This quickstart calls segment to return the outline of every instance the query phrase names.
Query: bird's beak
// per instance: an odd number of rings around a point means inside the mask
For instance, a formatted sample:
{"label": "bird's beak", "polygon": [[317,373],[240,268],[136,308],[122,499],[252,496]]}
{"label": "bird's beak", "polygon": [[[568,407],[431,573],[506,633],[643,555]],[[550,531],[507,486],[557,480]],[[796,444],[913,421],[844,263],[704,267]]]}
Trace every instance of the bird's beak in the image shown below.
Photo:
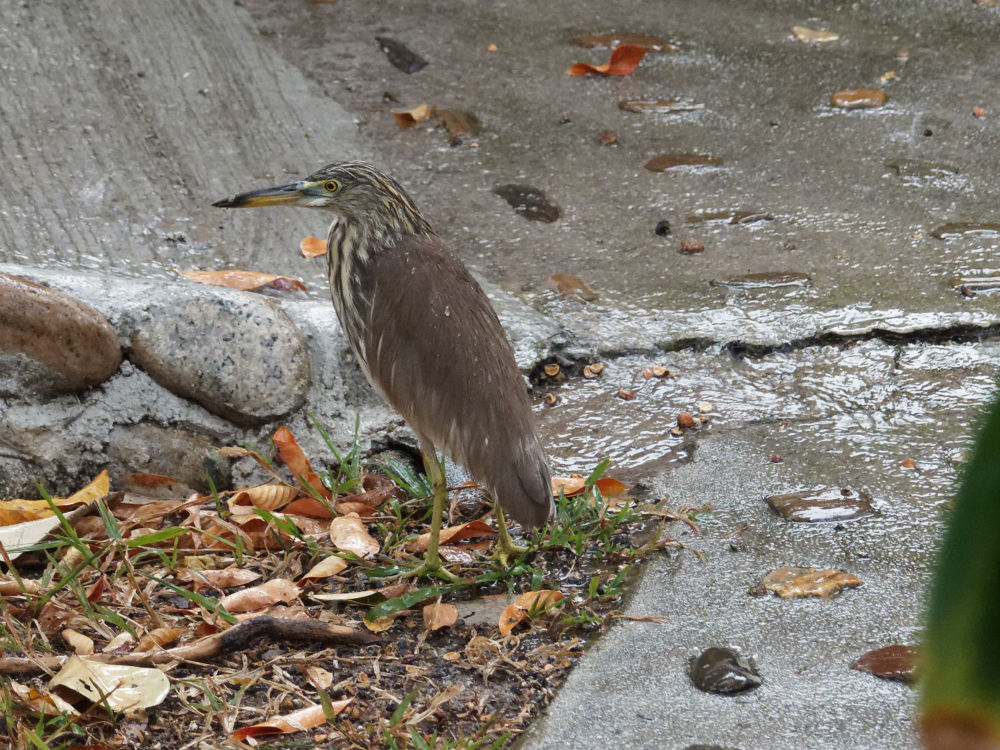
{"label": "bird's beak", "polygon": [[299,181],[278,186],[254,190],[212,203],[216,207],[225,207],[229,208],[303,204],[308,205],[308,201],[315,197],[310,188],[315,184],[305,181]]}

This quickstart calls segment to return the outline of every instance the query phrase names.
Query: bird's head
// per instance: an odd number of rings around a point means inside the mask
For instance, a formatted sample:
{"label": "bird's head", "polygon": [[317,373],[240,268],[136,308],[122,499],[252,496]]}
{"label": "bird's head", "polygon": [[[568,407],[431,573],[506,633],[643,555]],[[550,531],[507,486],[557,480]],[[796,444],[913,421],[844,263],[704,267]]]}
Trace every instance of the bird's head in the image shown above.
{"label": "bird's head", "polygon": [[331,210],[344,222],[363,223],[378,229],[397,232],[423,233],[431,230],[406,192],[396,181],[365,162],[346,162],[327,165],[302,180],[277,186],[254,190],[215,202],[213,206],[232,208],[283,205],[303,206]]}

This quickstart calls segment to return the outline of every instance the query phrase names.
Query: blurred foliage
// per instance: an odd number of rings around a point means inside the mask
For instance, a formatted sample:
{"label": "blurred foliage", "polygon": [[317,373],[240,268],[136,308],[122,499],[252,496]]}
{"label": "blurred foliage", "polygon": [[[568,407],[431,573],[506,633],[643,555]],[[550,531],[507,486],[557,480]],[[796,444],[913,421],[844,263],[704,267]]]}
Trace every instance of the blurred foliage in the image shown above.
{"label": "blurred foliage", "polygon": [[1000,401],[996,402],[984,425],[960,487],[939,556],[932,589],[929,618],[922,655],[922,678],[923,688],[921,726],[925,745],[933,750],[960,748],[967,750],[1000,749]]}

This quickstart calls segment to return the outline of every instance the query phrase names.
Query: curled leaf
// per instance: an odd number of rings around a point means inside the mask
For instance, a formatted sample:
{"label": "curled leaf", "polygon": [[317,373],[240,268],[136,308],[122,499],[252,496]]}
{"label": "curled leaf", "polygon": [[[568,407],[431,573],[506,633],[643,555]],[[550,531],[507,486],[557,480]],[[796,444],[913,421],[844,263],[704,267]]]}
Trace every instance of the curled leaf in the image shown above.
{"label": "curled leaf", "polygon": [[291,290],[300,291],[306,291],[306,286],[300,281],[284,276],[260,272],[237,269],[229,269],[213,271],[182,271],[181,275],[195,282],[245,291],[252,291],[268,286],[285,291]]}
{"label": "curled leaf", "polygon": [[393,110],[392,113],[398,125],[405,128],[411,127],[418,123],[427,119],[432,115],[434,111],[433,107],[424,103],[407,110]]}
{"label": "curled leaf", "polygon": [[[233,733],[233,739],[241,741],[246,739],[263,735],[276,734],[285,734],[308,730],[323,725],[329,720],[323,706],[318,704],[299,709],[283,716],[275,717],[265,722],[242,728]],[[348,698],[337,701],[331,701],[330,706],[333,717],[342,712],[353,699]]]}
{"label": "curled leaf", "polygon": [[613,75],[629,75],[635,70],[647,51],[648,47],[632,44],[622,44],[612,51],[609,62],[599,65],[592,65],[584,63],[576,63],[567,70],[567,74],[571,76],[581,76],[590,74]]}
{"label": "curled leaf", "polygon": [[286,505],[300,493],[298,489],[287,485],[271,484],[264,484],[238,490],[226,501],[230,511],[235,514],[242,514],[251,513],[253,508],[261,508],[267,510],[275,510]]}
{"label": "curled leaf", "polygon": [[309,258],[317,257],[326,254],[327,250],[327,240],[323,240],[311,235],[304,238],[300,241],[300,251],[304,257]]}
{"label": "curled leaf", "polygon": [[524,619],[534,617],[551,608],[565,597],[561,592],[554,590],[540,590],[527,592],[521,595],[511,604],[506,607],[501,615],[498,624],[500,634],[505,636]]}
{"label": "curled leaf", "polygon": [[335,546],[341,550],[351,552],[363,558],[373,555],[379,551],[380,545],[368,532],[366,527],[357,514],[352,513],[347,515],[337,517],[331,521],[329,531],[330,537]]}

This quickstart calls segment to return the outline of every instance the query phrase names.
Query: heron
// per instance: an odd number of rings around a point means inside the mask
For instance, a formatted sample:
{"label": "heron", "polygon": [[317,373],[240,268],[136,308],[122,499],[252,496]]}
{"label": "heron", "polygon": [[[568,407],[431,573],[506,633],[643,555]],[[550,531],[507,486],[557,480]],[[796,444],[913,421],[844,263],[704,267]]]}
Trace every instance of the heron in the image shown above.
{"label": "heron", "polygon": [[442,564],[438,549],[447,485],[439,450],[468,471],[494,498],[497,535],[494,555],[503,565],[524,549],[513,544],[506,524],[505,513],[528,529],[544,525],[555,513],[548,465],[536,427],[524,378],[518,369],[510,343],[488,297],[466,267],[433,230],[401,184],[369,164],[356,161],[326,165],[300,181],[245,192],[212,204],[217,207],[234,208],[283,205],[323,209],[333,214],[327,244],[329,286],[336,315],[361,368],[375,391],[399,412],[416,436],[433,497],[430,536],[423,562],[403,575],[431,575],[456,579]]}

